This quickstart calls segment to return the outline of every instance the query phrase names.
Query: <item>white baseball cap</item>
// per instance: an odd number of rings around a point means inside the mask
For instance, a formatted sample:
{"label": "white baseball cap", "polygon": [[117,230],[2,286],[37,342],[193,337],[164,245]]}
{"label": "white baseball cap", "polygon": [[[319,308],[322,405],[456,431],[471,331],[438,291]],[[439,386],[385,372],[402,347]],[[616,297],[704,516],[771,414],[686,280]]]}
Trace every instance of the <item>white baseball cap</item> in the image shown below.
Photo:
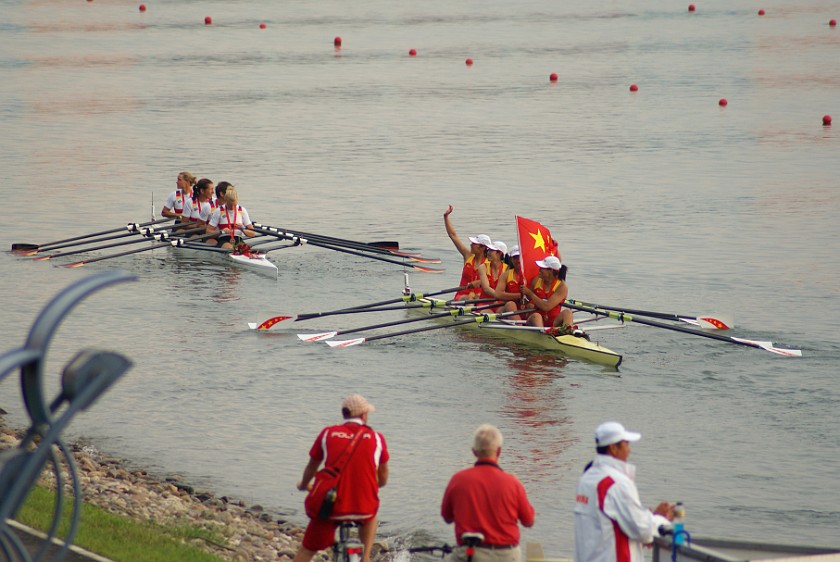
{"label": "white baseball cap", "polygon": [[622,424],[618,422],[604,422],[596,428],[595,435],[596,447],[603,447],[623,441],[633,442],[637,441],[641,438],[641,434],[639,433],[626,430]]}
{"label": "white baseball cap", "polygon": [[543,268],[556,270],[560,270],[562,265],[561,261],[555,256],[548,255],[542,260],[535,261],[539,268]]}
{"label": "white baseball cap", "polygon": [[510,248],[508,253],[511,257],[520,255],[520,250],[518,245],[515,245]]}
{"label": "white baseball cap", "polygon": [[507,246],[504,242],[500,241],[494,241],[490,247],[489,248],[489,249],[499,251],[503,254],[507,254],[508,250]]}
{"label": "white baseball cap", "polygon": [[480,234],[475,237],[469,237],[470,243],[481,245],[490,248],[492,245],[491,239],[488,235],[484,234]]}

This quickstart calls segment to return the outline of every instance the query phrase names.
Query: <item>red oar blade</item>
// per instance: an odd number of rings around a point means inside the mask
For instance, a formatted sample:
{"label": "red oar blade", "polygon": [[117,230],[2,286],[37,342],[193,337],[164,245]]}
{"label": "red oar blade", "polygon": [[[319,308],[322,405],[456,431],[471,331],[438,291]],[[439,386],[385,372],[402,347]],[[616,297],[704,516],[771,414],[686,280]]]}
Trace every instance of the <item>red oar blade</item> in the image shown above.
{"label": "red oar blade", "polygon": [[60,267],[71,268],[75,268],[83,266],[87,264],[87,262],[85,261],[79,261],[81,262],[70,263],[72,264],[67,264],[59,266]]}
{"label": "red oar blade", "polygon": [[365,338],[356,338],[358,339],[344,340],[337,340],[339,341],[332,340],[326,341],[327,345],[333,348],[342,348],[349,347],[361,344],[368,340]]}
{"label": "red oar blade", "polygon": [[436,264],[441,263],[441,259],[437,258],[426,258],[419,256],[411,256],[410,261],[419,263],[423,263]]}
{"label": "red oar blade", "polygon": [[297,337],[303,341],[307,342],[311,342],[322,341],[330,339],[339,334],[336,330],[331,332],[320,333],[312,334],[297,334]]}
{"label": "red oar blade", "polygon": [[255,323],[248,323],[249,328],[253,330],[268,330],[278,324],[283,323],[290,323],[295,321],[298,317],[297,315],[289,316],[280,315],[268,319],[259,324]]}

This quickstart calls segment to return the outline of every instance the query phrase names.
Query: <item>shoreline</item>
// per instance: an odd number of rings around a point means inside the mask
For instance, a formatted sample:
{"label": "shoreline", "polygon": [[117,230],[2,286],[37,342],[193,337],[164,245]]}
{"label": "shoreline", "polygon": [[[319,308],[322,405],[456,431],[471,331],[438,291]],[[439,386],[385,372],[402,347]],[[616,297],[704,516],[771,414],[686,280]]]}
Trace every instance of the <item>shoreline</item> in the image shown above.
{"label": "shoreline", "polygon": [[[208,529],[226,538],[226,544],[220,544],[196,538],[194,546],[233,562],[291,560],[297,551],[305,529],[280,518],[275,517],[258,504],[247,506],[243,501],[225,496],[217,496],[211,492],[196,489],[176,476],[161,478],[155,477],[145,470],[128,468],[125,460],[109,456],[93,448],[75,442],[67,444],[77,465],[84,501],[113,513],[141,521],[150,520],[159,525],[187,524]],[[0,450],[14,448],[19,442],[25,431],[9,427],[0,415]],[[41,476],[39,483],[55,491],[55,475],[49,468]],[[319,553],[314,560],[323,561],[332,558],[328,550]]]}

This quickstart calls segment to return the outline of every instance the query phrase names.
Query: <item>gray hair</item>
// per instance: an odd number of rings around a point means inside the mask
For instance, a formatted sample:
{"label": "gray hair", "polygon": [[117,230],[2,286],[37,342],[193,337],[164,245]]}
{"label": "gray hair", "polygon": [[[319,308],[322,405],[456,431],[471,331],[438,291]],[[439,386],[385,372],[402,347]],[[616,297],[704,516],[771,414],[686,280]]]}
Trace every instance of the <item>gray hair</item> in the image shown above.
{"label": "gray hair", "polygon": [[482,424],[476,430],[474,434],[473,445],[473,451],[480,457],[485,457],[494,456],[503,443],[503,437],[498,428],[490,424]]}

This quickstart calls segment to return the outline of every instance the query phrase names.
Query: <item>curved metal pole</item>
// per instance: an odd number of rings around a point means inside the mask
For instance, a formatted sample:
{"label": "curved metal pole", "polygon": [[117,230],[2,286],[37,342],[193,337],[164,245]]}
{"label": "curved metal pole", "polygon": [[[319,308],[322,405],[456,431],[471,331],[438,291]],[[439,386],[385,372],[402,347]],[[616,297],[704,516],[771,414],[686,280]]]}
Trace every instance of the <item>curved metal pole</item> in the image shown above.
{"label": "curved metal pole", "polygon": [[44,399],[42,386],[44,363],[48,346],[60,323],[69,312],[86,297],[102,288],[117,283],[136,280],[136,276],[122,271],[109,271],[85,278],[62,291],[47,304],[36,319],[31,328],[25,346],[26,350],[40,352],[39,358],[24,365],[21,371],[21,382],[25,405],[34,425],[50,424],[51,418],[48,406]]}

